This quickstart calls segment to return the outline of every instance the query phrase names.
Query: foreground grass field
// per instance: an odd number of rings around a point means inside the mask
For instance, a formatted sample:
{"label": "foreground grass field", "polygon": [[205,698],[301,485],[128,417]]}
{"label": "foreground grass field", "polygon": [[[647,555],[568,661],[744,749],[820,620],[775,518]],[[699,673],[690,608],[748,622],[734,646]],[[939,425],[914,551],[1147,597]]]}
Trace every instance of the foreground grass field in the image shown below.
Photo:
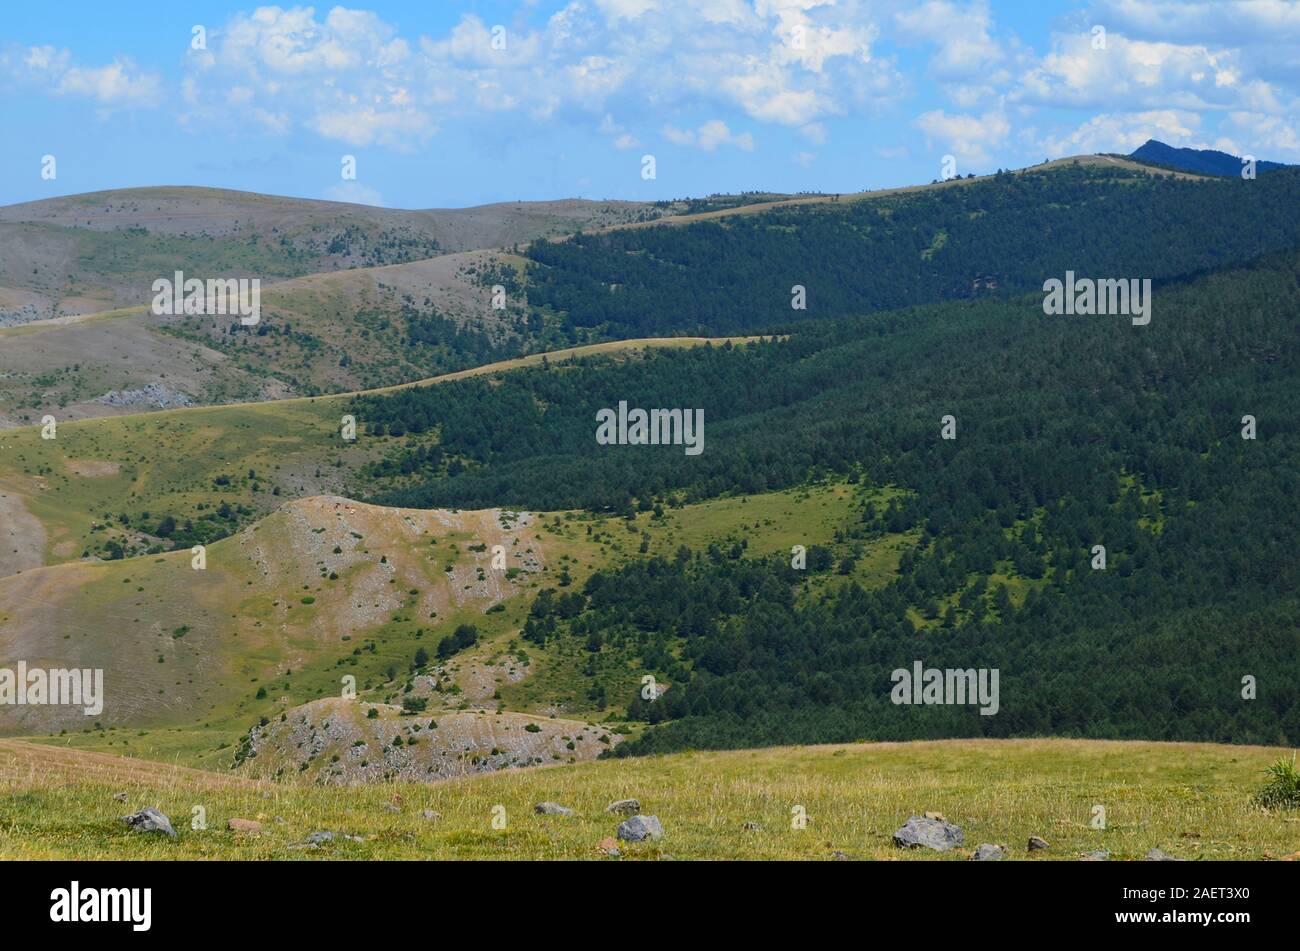
{"label": "foreground grass field", "polygon": [[[1265,813],[1249,803],[1277,749],[1190,744],[1059,740],[953,741],[790,748],[679,755],[514,771],[425,785],[406,784],[348,788],[261,783],[155,763],[4,739],[0,744],[0,858],[149,859],[605,859],[599,843],[614,834],[619,820],[603,811],[609,801],[634,796],[665,825],[665,837],[656,843],[620,844],[621,859],[737,859],[913,859],[961,860],[966,853],[904,852],[892,846],[890,835],[911,815],[936,810],[963,828],[967,850],[982,842],[1006,844],[1011,858],[1025,859],[1027,837],[1041,835],[1052,847],[1032,860],[1076,860],[1083,852],[1106,849],[1114,860],[1141,859],[1152,846],[1186,860],[1296,858],[1300,849],[1300,815]],[[178,840],[127,831],[119,816],[152,805],[172,817]],[[555,801],[576,810],[572,817],[534,815],[533,806],[540,801]],[[227,820],[238,817],[263,821],[261,833],[227,832]],[[326,830],[359,838],[304,847],[307,835]],[[806,828],[792,829],[792,809],[806,809]],[[207,830],[190,828],[196,806],[205,814]],[[1105,829],[1091,825],[1096,805],[1105,807]],[[505,817],[505,828],[493,828],[494,812]]]}

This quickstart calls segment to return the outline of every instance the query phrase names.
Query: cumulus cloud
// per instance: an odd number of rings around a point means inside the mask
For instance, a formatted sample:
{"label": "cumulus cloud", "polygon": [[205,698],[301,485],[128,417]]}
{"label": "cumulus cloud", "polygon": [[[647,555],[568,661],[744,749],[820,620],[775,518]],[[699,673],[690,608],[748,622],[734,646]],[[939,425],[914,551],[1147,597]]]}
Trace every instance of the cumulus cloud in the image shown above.
{"label": "cumulus cloud", "polygon": [[1178,147],[1209,147],[1199,139],[1201,132],[1201,118],[1196,112],[1168,109],[1134,113],[1098,114],[1068,132],[1046,135],[1037,142],[1051,157],[1100,152],[1129,153],[1150,139],[1156,139]]}
{"label": "cumulus cloud", "polygon": [[[504,26],[468,10],[438,35],[419,35],[364,9],[262,6],[208,28],[208,49],[187,51],[179,84],[178,119],[192,128],[242,126],[254,134],[312,134],[350,148],[422,149],[449,123],[491,140],[506,128],[514,138],[560,126],[599,136],[615,150],[639,149],[657,138],[704,150],[753,149],[765,126],[781,128],[769,138],[806,160],[850,120],[882,120],[880,148],[919,152],[919,139],[976,163],[1013,164],[1021,149],[1057,153],[1122,149],[1142,136],[1178,142],[1232,144],[1294,159],[1300,114],[1300,3],[1289,0],[1097,0],[1056,20],[1045,47],[1035,52],[999,20],[989,0],[557,0],[546,9],[530,3]],[[161,77],[124,58],[94,64],[78,63],[67,49],[12,46],[0,54],[0,77],[16,85],[95,102],[103,111],[168,102]],[[718,117],[700,125],[663,126],[666,116]],[[1106,48],[1095,49],[1090,27],[1105,26]],[[909,100],[918,103],[901,117],[896,107]]]}
{"label": "cumulus cloud", "polygon": [[12,47],[0,56],[0,69],[13,83],[61,96],[71,96],[90,99],[106,109],[146,107],[155,105],[161,100],[162,84],[158,74],[143,70],[129,57],[120,57],[103,66],[89,66],[76,63],[70,51],[49,46]]}
{"label": "cumulus cloud", "polygon": [[1000,44],[992,37],[993,20],[987,2],[975,2],[964,5],[946,0],[927,0],[925,2],[895,14],[895,20],[901,37],[933,44],[938,47],[929,64],[933,74],[939,79],[969,79],[973,77],[987,78],[990,71],[1002,62],[1006,55]]}
{"label": "cumulus cloud", "polygon": [[[598,129],[611,112],[619,115],[623,124],[610,138],[618,148],[633,148],[668,109],[738,110],[753,121],[807,129],[824,139],[826,117],[857,114],[892,95],[893,65],[875,60],[871,47],[879,32],[862,0],[703,0],[689,5],[648,0],[572,0],[535,25],[498,26],[467,12],[442,36],[404,36],[374,13],[335,7],[322,18],[311,7],[263,7],[209,33],[209,49],[189,54],[186,97],[190,122],[216,118],[236,87],[244,92],[240,109],[269,118],[289,113],[314,132],[351,145],[417,146],[451,118],[474,122],[489,114],[518,116],[522,121],[584,121]],[[697,142],[741,144],[694,131]]]}
{"label": "cumulus cloud", "polygon": [[1300,162],[1300,135],[1297,131],[1297,122],[1290,118],[1235,110],[1229,114],[1219,128],[1225,137],[1216,147],[1241,155],[1248,154],[1261,158],[1276,158],[1292,162]]}
{"label": "cumulus cloud", "polygon": [[933,110],[917,117],[915,124],[925,135],[928,146],[937,143],[965,161],[979,164],[990,160],[990,150],[1000,145],[1006,140],[1011,128],[1008,118],[1000,110],[991,110],[981,115],[959,114],[950,115],[942,110]]}
{"label": "cumulus cloud", "polygon": [[1272,84],[1249,76],[1249,59],[1237,49],[1132,39],[1108,30],[1104,47],[1098,49],[1090,32],[1056,37],[1054,49],[1024,75],[1012,99],[1029,104],[1107,109],[1121,103],[1137,108],[1219,109],[1254,103],[1257,108],[1283,109]]}
{"label": "cumulus cloud", "polygon": [[753,151],[754,141],[750,133],[733,134],[725,122],[715,119],[704,123],[697,130],[683,130],[669,125],[664,127],[663,132],[664,137],[674,144],[681,146],[693,146],[705,151],[712,152],[723,146],[733,146],[745,151]]}

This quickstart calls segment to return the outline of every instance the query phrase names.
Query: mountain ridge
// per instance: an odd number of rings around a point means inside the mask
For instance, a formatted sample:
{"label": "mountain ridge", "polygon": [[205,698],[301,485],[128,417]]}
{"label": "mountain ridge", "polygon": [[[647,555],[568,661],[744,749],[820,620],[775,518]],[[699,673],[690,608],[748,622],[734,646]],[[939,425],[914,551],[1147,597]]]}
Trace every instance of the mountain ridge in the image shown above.
{"label": "mountain ridge", "polygon": [[[1243,170],[1244,158],[1214,149],[1177,148],[1155,139],[1149,139],[1143,145],[1129,154],[1129,158],[1167,168],[1223,177],[1240,176]],[[1256,160],[1255,169],[1258,173],[1276,171],[1297,166],[1265,160]]]}

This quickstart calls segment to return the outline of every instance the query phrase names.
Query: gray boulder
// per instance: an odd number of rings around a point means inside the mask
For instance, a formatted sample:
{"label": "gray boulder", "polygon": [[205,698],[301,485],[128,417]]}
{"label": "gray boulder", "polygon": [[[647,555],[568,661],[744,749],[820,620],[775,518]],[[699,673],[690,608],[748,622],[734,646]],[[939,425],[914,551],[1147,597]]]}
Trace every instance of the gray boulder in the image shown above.
{"label": "gray boulder", "polygon": [[910,848],[925,847],[942,852],[963,843],[963,833],[961,828],[944,820],[913,816],[893,834],[893,843],[900,848]]}
{"label": "gray boulder", "polygon": [[662,837],[664,833],[662,825],[656,816],[650,815],[635,815],[619,824],[617,831],[618,839],[631,842],[637,842],[645,840],[656,840]]}
{"label": "gray boulder", "polygon": [[133,831],[144,832],[160,832],[172,838],[178,837],[168,817],[155,808],[149,807],[121,818]]}
{"label": "gray boulder", "polygon": [[1002,860],[1005,856],[1005,849],[1003,846],[985,843],[977,846],[971,858],[972,861],[997,861]]}
{"label": "gray boulder", "polygon": [[356,842],[360,842],[364,841],[362,837],[328,830],[322,831],[315,831],[311,833],[306,837],[305,844],[311,847],[317,847],[325,843],[332,842],[336,840]]}
{"label": "gray boulder", "polygon": [[639,813],[641,809],[641,805],[638,799],[632,798],[611,802],[606,808],[605,812],[616,814],[633,815]]}
{"label": "gray boulder", "polygon": [[1185,861],[1163,852],[1160,848],[1152,848],[1146,853],[1144,861],[1159,861],[1163,862],[1176,861]]}
{"label": "gray boulder", "polygon": [[535,804],[534,809],[535,813],[541,815],[547,815],[570,816],[575,815],[573,810],[553,802],[542,802]]}

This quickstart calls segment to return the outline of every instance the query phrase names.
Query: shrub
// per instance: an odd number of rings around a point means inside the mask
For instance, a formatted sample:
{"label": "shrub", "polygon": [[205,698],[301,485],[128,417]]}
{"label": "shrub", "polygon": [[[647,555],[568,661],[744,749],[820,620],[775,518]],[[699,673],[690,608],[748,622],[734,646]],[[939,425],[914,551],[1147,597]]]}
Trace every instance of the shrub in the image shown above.
{"label": "shrub", "polygon": [[1287,809],[1300,808],[1300,772],[1296,767],[1296,754],[1293,753],[1289,762],[1285,757],[1281,757],[1264,771],[1273,778],[1254,795],[1254,802],[1265,809]]}

